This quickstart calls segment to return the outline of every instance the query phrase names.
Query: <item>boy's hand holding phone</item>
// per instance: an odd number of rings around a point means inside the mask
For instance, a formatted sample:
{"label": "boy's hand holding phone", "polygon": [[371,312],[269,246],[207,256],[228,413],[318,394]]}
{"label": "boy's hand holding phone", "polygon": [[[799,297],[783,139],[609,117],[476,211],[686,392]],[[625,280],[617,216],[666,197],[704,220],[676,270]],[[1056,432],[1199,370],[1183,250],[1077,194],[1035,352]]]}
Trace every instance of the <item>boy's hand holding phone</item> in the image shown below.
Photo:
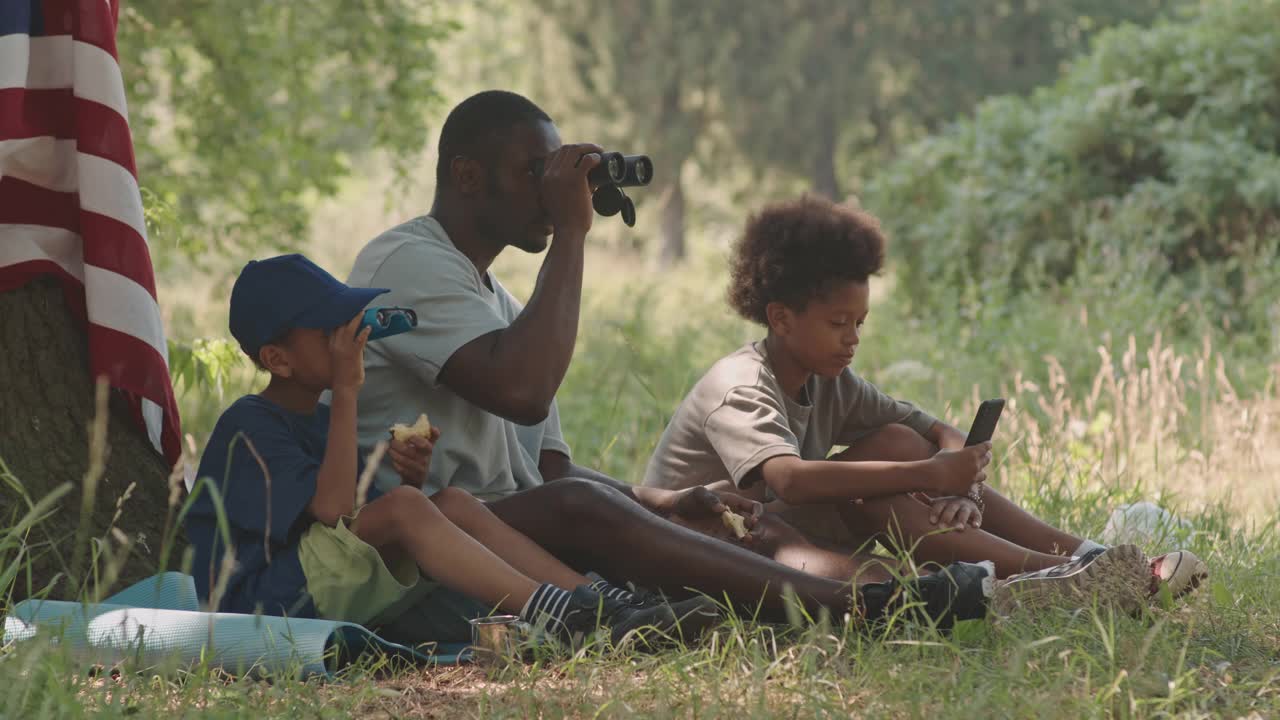
{"label": "boy's hand holding phone", "polygon": [[[986,480],[985,468],[991,463],[991,439],[1006,401],[1000,397],[982,401],[963,448],[941,450],[930,461],[930,485],[935,493],[946,496],[967,496],[974,489]],[[958,497],[959,500],[966,500],[980,516],[981,510],[980,503],[964,497]],[[931,515],[937,523],[940,515],[935,511]]]}
{"label": "boy's hand holding phone", "polygon": [[964,496],[974,484],[984,482],[986,478],[985,469],[992,459],[991,450],[992,444],[988,441],[956,450],[941,450],[929,461],[930,477],[930,484],[933,491],[940,495],[953,496]]}

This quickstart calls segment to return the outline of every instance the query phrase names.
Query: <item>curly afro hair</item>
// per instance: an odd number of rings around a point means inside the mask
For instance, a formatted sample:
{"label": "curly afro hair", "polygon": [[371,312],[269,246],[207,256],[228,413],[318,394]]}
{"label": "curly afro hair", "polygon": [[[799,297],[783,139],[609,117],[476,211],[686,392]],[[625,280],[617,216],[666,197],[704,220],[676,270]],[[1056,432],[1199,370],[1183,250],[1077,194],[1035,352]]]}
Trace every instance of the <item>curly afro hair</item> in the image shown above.
{"label": "curly afro hair", "polygon": [[864,283],[881,269],[884,259],[885,240],[877,220],[869,214],[819,198],[806,196],[797,200],[768,206],[748,220],[744,233],[732,248],[731,281],[728,294],[730,305],[744,318],[768,326],[766,307],[770,302],[779,302],[801,312],[811,300],[846,282]]}

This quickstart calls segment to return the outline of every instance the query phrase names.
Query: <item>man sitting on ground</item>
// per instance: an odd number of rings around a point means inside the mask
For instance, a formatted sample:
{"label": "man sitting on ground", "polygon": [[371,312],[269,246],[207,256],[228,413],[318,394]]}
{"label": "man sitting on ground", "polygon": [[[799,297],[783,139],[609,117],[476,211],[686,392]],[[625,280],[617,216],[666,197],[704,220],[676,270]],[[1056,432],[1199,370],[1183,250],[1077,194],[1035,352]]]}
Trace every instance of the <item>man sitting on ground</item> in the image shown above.
{"label": "man sitting on ground", "polygon": [[[753,533],[787,532],[785,525],[757,526],[760,504],[728,493],[720,495],[701,487],[676,491],[632,486],[573,463],[561,434],[555,396],[567,370],[576,341],[584,266],[584,242],[594,216],[586,174],[598,161],[599,147],[590,144],[562,145],[557,128],[543,110],[517,94],[490,90],[467,99],[450,113],[441,131],[435,201],[431,212],[385,232],[361,249],[348,282],[354,285],[392,288],[387,303],[414,308],[421,322],[416,329],[370,346],[366,355],[368,381],[361,390],[358,430],[365,451],[386,437],[387,427],[425,413],[446,428],[438,443],[426,489],[461,488],[485,500],[498,517],[573,567],[607,570],[610,576],[677,593],[689,588],[780,613],[787,584],[812,609],[827,607],[842,615],[855,603],[865,615],[881,613],[896,584],[864,585],[856,604],[850,582],[856,567],[823,578],[673,523],[696,524],[730,509],[746,514]],[[929,612],[942,622],[986,614],[981,587],[987,568],[957,564],[946,574],[916,580]],[[522,308],[498,282],[488,268],[507,246],[547,254],[532,295]],[[838,567],[849,558],[811,546],[803,549],[813,563]],[[383,467],[377,482],[394,484],[394,473]],[[792,564],[801,567],[807,560],[797,549]]]}

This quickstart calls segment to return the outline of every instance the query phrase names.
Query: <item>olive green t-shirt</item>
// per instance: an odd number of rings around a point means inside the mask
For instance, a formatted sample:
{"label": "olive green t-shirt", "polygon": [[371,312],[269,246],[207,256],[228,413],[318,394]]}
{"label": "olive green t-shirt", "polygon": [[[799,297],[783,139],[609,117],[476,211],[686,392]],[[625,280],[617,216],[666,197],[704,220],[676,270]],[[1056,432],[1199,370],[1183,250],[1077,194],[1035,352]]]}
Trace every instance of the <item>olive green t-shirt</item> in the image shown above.
{"label": "olive green t-shirt", "polygon": [[[672,490],[729,480],[745,492],[744,478],[771,456],[789,455],[808,460],[825,460],[835,445],[847,445],[877,429],[898,422],[925,436],[936,419],[907,402],[896,400],[846,368],[835,378],[812,376],[804,387],[801,400],[792,399],[781,390],[761,342],[749,344],[717,362],[692,389],[672,417],[648,465],[643,484]],[[750,496],[765,497],[764,488],[751,488]]]}

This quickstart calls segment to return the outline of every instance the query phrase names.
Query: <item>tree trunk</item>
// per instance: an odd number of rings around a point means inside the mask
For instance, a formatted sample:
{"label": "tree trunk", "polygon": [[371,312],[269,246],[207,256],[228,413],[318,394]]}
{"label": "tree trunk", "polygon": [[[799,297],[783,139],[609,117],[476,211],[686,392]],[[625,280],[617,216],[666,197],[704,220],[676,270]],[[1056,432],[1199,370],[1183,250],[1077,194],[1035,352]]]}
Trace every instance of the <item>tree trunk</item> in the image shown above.
{"label": "tree trunk", "polygon": [[837,177],[835,164],[838,136],[838,126],[831,112],[824,112],[818,130],[818,135],[815,139],[815,153],[811,179],[813,191],[837,202],[841,201],[841,188]]}
{"label": "tree trunk", "polygon": [[[93,591],[93,571],[87,561],[79,577],[70,577],[80,516],[82,484],[89,462],[89,427],[95,414],[95,385],[88,372],[87,340],[68,310],[59,282],[53,277],[41,277],[16,290],[0,295],[0,454],[12,476],[0,485],[0,532],[14,524],[28,510],[27,499],[36,503],[64,482],[72,482],[73,490],[59,501],[49,516],[33,528],[26,538],[27,562],[14,583],[15,601],[36,594],[56,579],[47,597],[70,600],[83,585]],[[87,522],[88,538],[105,538],[114,551],[121,544],[108,536],[117,507],[130,484],[136,484],[113,524],[130,538],[134,549],[114,584],[117,588],[157,572],[168,509],[168,467],[130,416],[127,402],[113,391],[110,404],[105,466]],[[181,558],[181,541],[170,557]],[[85,560],[93,557],[89,548],[84,548]],[[103,596],[114,588],[98,587]]]}
{"label": "tree trunk", "polygon": [[662,243],[660,263],[663,268],[670,268],[682,261],[686,257],[685,219],[686,207],[683,186],[680,176],[680,166],[676,166],[674,174],[674,180],[664,198],[661,221]]}

